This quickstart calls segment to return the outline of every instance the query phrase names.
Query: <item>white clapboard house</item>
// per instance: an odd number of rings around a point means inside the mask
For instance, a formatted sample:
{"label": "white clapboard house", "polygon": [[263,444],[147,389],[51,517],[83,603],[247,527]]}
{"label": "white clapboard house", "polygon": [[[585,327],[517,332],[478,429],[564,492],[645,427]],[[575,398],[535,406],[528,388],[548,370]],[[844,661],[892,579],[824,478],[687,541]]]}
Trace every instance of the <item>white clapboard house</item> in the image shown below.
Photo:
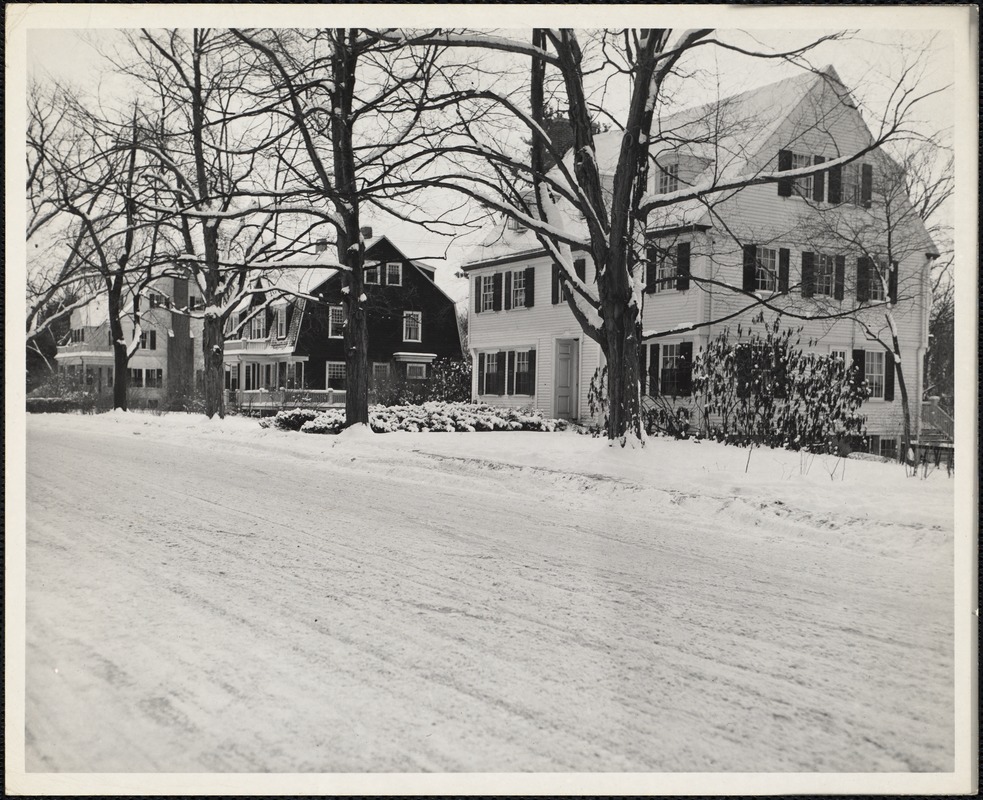
{"label": "white clapboard house", "polygon": [[[671,394],[684,399],[690,392],[692,357],[725,327],[736,334],[762,307],[745,309],[757,298],[814,319],[784,319],[789,326],[803,325],[802,341],[815,351],[834,354],[860,366],[873,394],[863,409],[873,450],[886,454],[894,452],[901,436],[902,414],[889,354],[866,334],[858,319],[883,333],[887,294],[892,295],[915,434],[927,436],[930,422],[921,412],[924,353],[927,346],[931,261],[938,255],[923,225],[909,214],[902,230],[892,228],[894,264],[882,256],[888,228],[881,196],[897,169],[893,161],[876,149],[852,163],[806,178],[752,186],[703,200],[679,202],[650,214],[642,312],[643,331],[668,333],[645,344],[642,367],[644,399]],[[470,279],[469,341],[474,370],[473,397],[479,401],[518,407],[532,406],[550,416],[583,421],[589,420],[588,387],[604,358],[598,345],[584,334],[562,296],[558,272],[532,232],[509,220],[490,230],[482,245],[468,256],[462,268]],[[650,192],[663,195],[715,177],[719,182],[742,175],[813,165],[859,150],[874,140],[850,95],[831,66],[664,118],[654,125]],[[622,133],[614,131],[595,136],[596,158],[610,186]],[[594,277],[590,253],[574,251],[576,271],[590,286]],[[585,224],[571,210],[564,220],[569,231]]]}

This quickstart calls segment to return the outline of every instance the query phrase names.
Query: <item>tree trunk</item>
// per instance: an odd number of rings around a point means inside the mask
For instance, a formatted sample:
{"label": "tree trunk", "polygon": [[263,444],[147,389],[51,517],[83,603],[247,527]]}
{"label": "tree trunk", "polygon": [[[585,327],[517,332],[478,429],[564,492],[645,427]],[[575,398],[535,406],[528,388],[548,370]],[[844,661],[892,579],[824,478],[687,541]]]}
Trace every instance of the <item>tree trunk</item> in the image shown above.
{"label": "tree trunk", "polygon": [[346,357],[346,426],[369,422],[368,409],[368,369],[367,348],[368,334],[364,304],[360,303],[356,297],[349,305],[349,316],[345,331]]}
{"label": "tree trunk", "polygon": [[901,396],[903,419],[903,439],[899,457],[899,463],[913,463],[913,459],[909,459],[908,454],[912,444],[910,404],[902,366],[900,360],[900,350],[897,337],[893,337],[894,352],[890,354],[895,371],[897,386]]}
{"label": "tree trunk", "polygon": [[640,330],[637,309],[632,305],[621,303],[605,308],[604,321],[604,336],[602,346],[608,367],[608,412],[607,435],[609,440],[619,439],[624,446],[627,436],[642,440],[642,430],[639,375]]}
{"label": "tree trunk", "polygon": [[114,409],[128,410],[128,364],[129,358],[128,349],[122,329],[121,314],[121,292],[116,288],[110,286],[108,294],[108,306],[109,326],[114,359],[113,404]]}
{"label": "tree trunk", "polygon": [[204,369],[204,390],[205,414],[211,419],[216,413],[221,418],[225,417],[224,400],[224,340],[222,319],[220,315],[213,313],[206,313],[204,320],[203,341]]}

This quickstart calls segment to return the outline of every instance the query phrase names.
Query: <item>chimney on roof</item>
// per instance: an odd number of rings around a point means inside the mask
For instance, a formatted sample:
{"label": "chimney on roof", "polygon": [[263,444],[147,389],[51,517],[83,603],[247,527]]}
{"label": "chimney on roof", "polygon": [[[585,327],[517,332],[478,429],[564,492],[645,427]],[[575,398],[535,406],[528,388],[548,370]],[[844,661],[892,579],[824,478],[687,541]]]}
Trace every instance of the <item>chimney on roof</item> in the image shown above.
{"label": "chimney on roof", "polygon": [[315,253],[321,253],[326,252],[327,248],[327,238],[321,238],[316,241],[315,246]]}
{"label": "chimney on roof", "polygon": [[360,232],[363,239],[369,239],[373,237],[373,229],[369,226],[359,228]]}

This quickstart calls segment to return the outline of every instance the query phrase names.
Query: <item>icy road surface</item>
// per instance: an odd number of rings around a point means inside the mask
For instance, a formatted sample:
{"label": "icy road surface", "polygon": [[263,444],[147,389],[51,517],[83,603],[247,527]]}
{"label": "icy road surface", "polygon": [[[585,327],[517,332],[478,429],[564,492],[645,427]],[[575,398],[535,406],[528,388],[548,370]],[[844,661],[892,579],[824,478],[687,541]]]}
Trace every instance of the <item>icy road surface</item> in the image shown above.
{"label": "icy road surface", "polygon": [[837,459],[806,459],[796,454],[755,450],[745,474],[747,450],[656,440],[641,452],[613,452],[600,441],[571,434],[404,434],[328,437],[260,430],[255,421],[131,415],[31,417],[28,422],[26,755],[28,771],[112,772],[741,771],[948,771],[953,769],[952,483],[942,476],[910,481],[897,466],[851,461],[830,480]]}

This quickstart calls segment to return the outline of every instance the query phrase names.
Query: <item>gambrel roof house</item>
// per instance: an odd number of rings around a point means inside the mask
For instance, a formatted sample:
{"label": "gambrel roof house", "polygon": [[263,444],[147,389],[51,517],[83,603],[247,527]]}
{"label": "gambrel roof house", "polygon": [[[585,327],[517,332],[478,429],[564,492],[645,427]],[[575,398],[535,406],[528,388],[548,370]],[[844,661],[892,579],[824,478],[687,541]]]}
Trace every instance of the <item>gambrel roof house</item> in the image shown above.
{"label": "gambrel roof house", "polygon": [[[859,365],[873,392],[863,409],[873,445],[886,455],[896,448],[903,420],[886,351],[853,319],[830,319],[831,314],[855,313],[875,330],[884,330],[884,288],[897,302],[895,309],[905,374],[917,426],[930,303],[929,270],[936,251],[921,222],[908,215],[904,230],[893,230],[893,263],[887,263],[882,187],[898,170],[885,154],[875,149],[854,162],[806,178],[759,185],[657,207],[649,216],[641,327],[645,333],[664,333],[642,347],[643,397],[689,396],[692,357],[725,327],[744,326],[761,307],[744,310],[757,298],[814,319],[787,323],[804,327],[802,338],[815,352],[836,354]],[[469,338],[474,371],[473,396],[479,401],[516,406],[534,406],[548,416],[589,420],[588,388],[603,359],[599,346],[584,333],[565,302],[559,272],[532,233],[510,220],[489,231],[485,240],[466,260],[463,269],[470,279]],[[874,140],[835,69],[828,67],[656,120],[651,141],[650,193],[664,195],[707,182],[812,165],[861,150]],[[604,179],[612,180],[622,133],[614,131],[595,136],[596,157]],[[592,286],[594,269],[588,251],[573,251],[576,274]],[[567,230],[585,229],[583,220],[569,206],[562,221]]]}
{"label": "gambrel roof house", "polygon": [[[261,408],[292,404],[292,400],[325,405],[344,405],[346,385],[343,288],[340,272],[330,266],[335,261],[323,242],[314,257],[302,259],[306,265],[257,272],[250,283],[256,291],[245,296],[227,323],[224,361],[230,402],[244,407]],[[427,379],[433,360],[463,357],[455,304],[435,282],[434,268],[405,256],[385,235],[365,239],[365,284],[369,363],[373,384],[398,376],[409,381]]]}
{"label": "gambrel roof house", "polygon": [[[128,364],[128,403],[130,407],[181,408],[190,397],[203,369],[201,346],[202,321],[189,313],[202,308],[201,298],[196,294],[193,280],[177,277],[162,277],[156,280],[137,297],[131,294],[123,300],[123,307],[128,310],[123,323],[128,338],[135,329],[133,309],[138,310],[140,323],[140,344],[130,357]],[[55,358],[60,372],[76,376],[91,392],[111,393],[114,381],[114,355],[110,333],[108,297],[101,293],[87,304],[71,312],[69,333],[66,341],[60,344]]]}

